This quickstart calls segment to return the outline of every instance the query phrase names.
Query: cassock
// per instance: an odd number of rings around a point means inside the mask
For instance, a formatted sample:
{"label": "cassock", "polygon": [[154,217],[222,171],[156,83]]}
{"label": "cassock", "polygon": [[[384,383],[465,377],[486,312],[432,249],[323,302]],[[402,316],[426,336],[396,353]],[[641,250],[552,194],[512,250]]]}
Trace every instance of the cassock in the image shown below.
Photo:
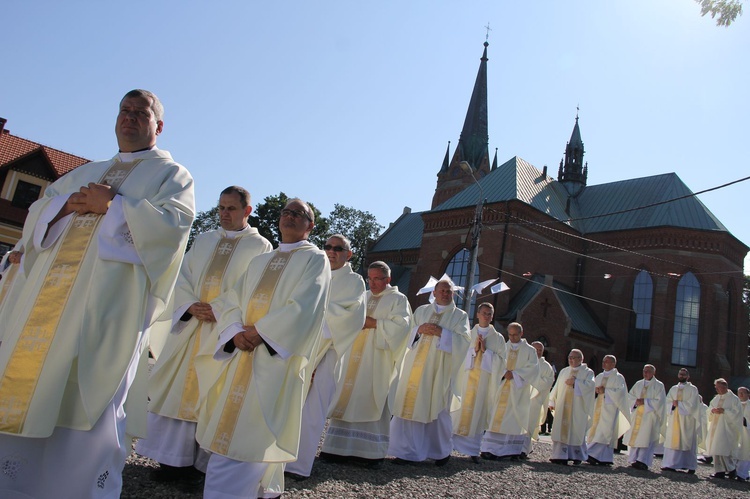
{"label": "cassock", "polygon": [[[196,360],[197,372],[202,376],[202,364],[220,359],[223,363],[220,376],[209,390],[200,408],[196,438],[201,446],[212,453],[208,466],[204,494],[205,498],[230,496],[257,497],[262,477],[270,470],[281,470],[281,463],[295,461],[298,450],[302,409],[306,387],[311,378],[313,358],[319,344],[331,277],[330,266],[325,254],[307,241],[292,244],[281,244],[278,249],[258,256],[252,260],[246,274],[235,288],[221,296],[216,330],[220,332],[213,357],[200,352]],[[243,325],[254,325],[264,342],[251,352],[234,349],[232,338],[243,329]],[[269,469],[271,463],[279,465]]]}
{"label": "cassock", "polygon": [[[195,465],[198,454],[195,439],[199,394],[198,377],[196,373],[194,359],[200,348],[213,348],[216,341],[213,335],[215,323],[201,321],[185,312],[193,304],[199,302],[213,304],[221,293],[233,288],[243,276],[253,258],[272,249],[270,242],[259,234],[257,229],[248,226],[238,231],[215,230],[198,235],[183,261],[175,290],[171,332],[154,366],[149,381],[148,438],[139,440],[135,452],[171,466],[183,467]],[[202,366],[212,372],[203,373],[202,379],[214,380],[219,376],[221,362],[207,362]]]}
{"label": "cassock", "polygon": [[538,358],[539,366],[539,376],[532,383],[532,395],[530,403],[529,416],[529,433],[531,438],[527,443],[524,451],[528,456],[532,451],[532,445],[531,440],[537,441],[539,438],[540,428],[546,419],[547,415],[549,396],[550,391],[555,381],[555,374],[554,369],[544,357]]}
{"label": "cassock", "polygon": [[[488,400],[490,396],[490,380],[494,369],[501,370],[505,363],[506,343],[501,334],[491,325],[486,328],[475,325],[471,332],[471,343],[466,355],[463,368],[465,372],[461,379],[463,386],[459,388],[462,403],[460,410],[451,413],[453,428],[453,447],[456,451],[471,456],[479,456],[481,449],[481,443],[484,432],[488,426],[489,407]],[[479,336],[484,339],[486,349],[483,353],[478,347]]]}
{"label": "cassock", "polygon": [[460,409],[460,394],[457,390],[461,383],[460,376],[466,372],[462,369],[470,341],[467,314],[452,302],[444,307],[435,303],[421,306],[415,312],[411,338],[415,337],[420,324],[434,323],[442,328],[441,336],[422,335],[411,347],[405,356],[395,397],[388,454],[404,460],[422,461],[428,458],[442,459],[450,455],[452,448],[452,428],[450,412]]}
{"label": "cassock", "polygon": [[[33,497],[90,497],[94,494],[118,495],[121,487],[121,473],[131,445],[125,434],[142,433],[145,428],[146,391],[134,396],[136,386],[145,387],[149,327],[165,312],[178,274],[194,213],[193,179],[185,168],[174,162],[168,152],[154,149],[137,153],[121,153],[108,161],[88,163],[70,172],[48,187],[43,198],[31,205],[23,233],[24,260],[23,267],[26,279],[13,309],[5,308],[0,313],[5,330],[0,356],[0,443],[6,457],[2,467],[14,470],[12,475],[0,474],[0,497],[9,489],[22,491]],[[48,230],[48,226],[72,194],[90,182],[110,184],[117,192],[106,214],[67,215]]]}
{"label": "cassock", "polygon": [[[664,454],[661,466],[674,469],[696,470],[697,466],[697,454],[698,436],[702,406],[698,389],[688,381],[672,387],[667,395],[665,405],[666,431],[664,445]],[[673,408],[673,402],[677,402],[677,406]]]}
{"label": "cassock", "polygon": [[[719,472],[731,472],[736,469],[735,460],[739,453],[739,443],[741,435],[743,412],[740,400],[733,392],[729,391],[722,395],[716,395],[710,402],[707,413],[708,425],[706,439],[706,452],[714,458],[714,471]],[[710,411],[716,408],[723,408],[724,412],[720,414],[715,414]]]}
{"label": "cassock", "polygon": [[[633,408],[630,420],[630,430],[623,436],[623,441],[629,448],[628,463],[640,462],[650,467],[653,461],[655,447],[659,444],[662,437],[663,429],[666,395],[663,383],[654,377],[650,380],[642,379],[635,383],[629,392],[629,406]],[[640,398],[644,400],[644,405],[635,408],[635,401]]]}
{"label": "cassock", "polygon": [[347,261],[343,267],[332,271],[329,301],[323,325],[323,337],[314,362],[315,375],[303,408],[300,443],[297,461],[286,464],[286,471],[305,476],[310,475],[320,439],[325,425],[326,417],[336,389],[335,367],[345,352],[349,350],[362,330],[366,315],[364,282],[361,276],[352,271],[351,266]]}
{"label": "cassock", "polygon": [[[23,269],[23,254],[21,257],[21,262],[17,264],[12,264],[7,261],[12,250],[23,252],[23,246],[19,241],[13,249],[5,254],[0,262],[0,274],[2,277],[0,280],[0,309],[5,308],[14,309],[19,293],[25,281],[25,273]],[[0,329],[0,345],[3,338],[4,328]]]}
{"label": "cassock", "polygon": [[[595,384],[593,371],[583,362],[578,368],[565,367],[559,374],[557,380],[550,393],[549,405],[554,411],[555,415],[551,433],[551,438],[553,442],[552,459],[581,461],[587,459],[586,436],[593,413]],[[573,386],[568,385],[564,382],[571,377],[575,379]]]}
{"label": "cassock", "polygon": [[360,330],[354,344],[344,353],[336,369],[336,391],[329,412],[329,424],[322,451],[330,454],[359,457],[367,459],[383,459],[388,451],[392,403],[388,397],[398,378],[398,371],[404,357],[411,328],[412,314],[408,299],[394,287],[388,285],[382,293],[374,294],[369,289],[366,294],[366,315],[377,320],[375,328]]}
{"label": "cassock", "polygon": [[737,474],[739,478],[746,480],[750,478],[750,401],[741,401],[742,411],[742,425],[740,429],[741,436],[739,449],[737,459]]}
{"label": "cassock", "polygon": [[595,387],[605,387],[605,393],[596,395],[592,420],[587,439],[587,450],[589,457],[595,459],[594,463],[613,464],[614,450],[617,446],[618,440],[630,427],[630,406],[628,402],[628,391],[625,379],[615,367],[609,371],[604,371],[595,377]]}
{"label": "cassock", "polygon": [[[482,452],[488,452],[497,457],[519,456],[530,442],[531,431],[528,426],[533,383],[539,375],[539,365],[536,349],[522,338],[518,343],[507,342],[505,365],[493,370],[491,386],[491,404],[488,409],[490,415],[488,428],[481,445]],[[510,370],[514,375],[510,381],[503,377]]]}

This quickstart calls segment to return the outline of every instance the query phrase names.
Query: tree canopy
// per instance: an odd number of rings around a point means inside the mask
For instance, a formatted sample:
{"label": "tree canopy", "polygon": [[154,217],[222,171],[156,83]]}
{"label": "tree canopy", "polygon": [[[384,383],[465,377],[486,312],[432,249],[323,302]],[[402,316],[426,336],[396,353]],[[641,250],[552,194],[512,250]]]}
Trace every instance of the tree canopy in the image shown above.
{"label": "tree canopy", "polygon": [[710,13],[712,19],[715,19],[717,26],[722,26],[726,27],[736,20],[736,18],[742,14],[742,0],[694,0],[701,5],[701,15],[705,16]]}

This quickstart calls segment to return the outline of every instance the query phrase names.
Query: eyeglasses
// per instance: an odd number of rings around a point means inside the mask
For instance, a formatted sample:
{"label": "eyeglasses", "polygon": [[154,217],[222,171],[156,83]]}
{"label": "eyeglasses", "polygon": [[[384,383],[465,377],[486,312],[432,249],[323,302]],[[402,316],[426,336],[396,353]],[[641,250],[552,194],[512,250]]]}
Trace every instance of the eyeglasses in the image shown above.
{"label": "eyeglasses", "polygon": [[369,281],[380,281],[388,279],[388,277],[372,277],[368,276],[367,279]]}
{"label": "eyeglasses", "polygon": [[304,211],[285,208],[281,210],[281,216],[284,217],[284,216],[291,217],[295,219],[303,217],[307,219],[308,221],[312,222],[312,220],[308,214]]}
{"label": "eyeglasses", "polygon": [[333,246],[329,244],[325,244],[322,248],[326,251],[334,250],[333,251],[338,253],[340,252],[347,251],[347,248],[340,246]]}

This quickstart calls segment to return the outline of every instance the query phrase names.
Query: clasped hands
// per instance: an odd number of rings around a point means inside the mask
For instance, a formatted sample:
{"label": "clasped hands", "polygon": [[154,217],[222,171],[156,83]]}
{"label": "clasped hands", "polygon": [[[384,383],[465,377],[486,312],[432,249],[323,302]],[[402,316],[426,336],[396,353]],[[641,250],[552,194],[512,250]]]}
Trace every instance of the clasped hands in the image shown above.
{"label": "clasped hands", "polygon": [[575,376],[572,376],[565,380],[565,384],[569,386],[574,386],[575,384],[575,380],[576,380]]}
{"label": "clasped hands", "polygon": [[595,389],[595,393],[601,395],[605,393],[605,387],[603,386],[597,386]]}
{"label": "clasped hands", "polygon": [[475,350],[475,353],[484,352],[486,352],[486,342],[484,338],[480,336],[477,336],[477,339],[474,350]]}
{"label": "clasped hands", "polygon": [[213,310],[210,304],[203,302],[194,302],[187,310],[187,312],[197,319],[201,321],[208,322],[216,322],[216,319],[214,315]]}
{"label": "clasped hands", "polygon": [[430,323],[426,323],[419,326],[417,330],[418,334],[422,335],[435,336],[440,337],[442,334],[442,329],[439,325]]}
{"label": "clasped hands", "polygon": [[239,349],[243,351],[253,352],[263,341],[258,332],[255,326],[243,326],[243,331],[236,334],[233,338],[234,345]]}
{"label": "clasped hands", "polygon": [[712,414],[722,414],[725,412],[724,409],[725,408],[717,407],[716,408],[712,408],[711,411]]}
{"label": "clasped hands", "polygon": [[109,203],[114,197],[116,193],[111,186],[104,184],[100,184],[91,182],[86,186],[81,187],[79,191],[70,195],[64,208],[70,213],[75,212],[81,215],[89,213],[104,214],[107,212]]}

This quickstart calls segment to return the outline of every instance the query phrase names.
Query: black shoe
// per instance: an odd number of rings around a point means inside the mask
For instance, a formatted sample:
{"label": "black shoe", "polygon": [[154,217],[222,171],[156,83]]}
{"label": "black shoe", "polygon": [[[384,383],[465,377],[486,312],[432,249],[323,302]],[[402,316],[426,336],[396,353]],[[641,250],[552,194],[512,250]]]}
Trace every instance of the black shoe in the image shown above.
{"label": "black shoe", "polygon": [[385,460],[384,458],[376,459],[364,458],[358,457],[356,461],[364,467],[368,469],[373,469],[373,470],[381,468]]}
{"label": "black shoe", "polygon": [[525,452],[521,452],[518,457],[519,459],[524,460],[528,460],[529,458],[527,454]]}
{"label": "black shoe", "polygon": [[713,457],[711,456],[704,456],[697,459],[699,460],[697,461],[701,462],[705,464],[712,464],[713,460]]}
{"label": "black shoe", "polygon": [[677,470],[673,468],[669,467],[662,467],[661,470],[664,471],[676,472]]}
{"label": "black shoe", "polygon": [[497,460],[497,456],[494,455],[494,454],[487,452],[481,452],[480,455],[482,459],[490,460],[492,461]]}
{"label": "black shoe", "polygon": [[178,482],[183,481],[190,482],[201,479],[203,475],[200,471],[196,470],[193,466],[179,467],[172,466],[160,463],[159,468],[152,469],[149,475],[151,481],[164,483],[169,482]]}
{"label": "black shoe", "polygon": [[445,457],[437,460],[435,460],[435,465],[439,467],[445,466],[448,462],[450,459],[450,455],[449,455]]}
{"label": "black shoe", "polygon": [[645,463],[638,461],[636,461],[632,463],[631,466],[632,467],[639,470],[648,470],[649,468]]}
{"label": "black shoe", "polygon": [[554,464],[560,465],[567,466],[568,464],[567,460],[561,459],[550,459],[550,463],[551,462]]}
{"label": "black shoe", "polygon": [[285,471],[284,474],[285,478],[287,477],[295,481],[295,482],[299,482],[307,480],[310,476],[304,476],[293,472]]}
{"label": "black shoe", "polygon": [[595,466],[598,465],[603,464],[599,460],[591,456],[589,456],[586,461],[590,464]]}
{"label": "black shoe", "polygon": [[416,464],[416,462],[396,457],[396,458],[393,459],[393,464],[400,465],[409,465]]}
{"label": "black shoe", "polygon": [[748,479],[739,477],[740,476],[736,476],[735,479],[736,481],[741,482],[748,482]]}
{"label": "black shoe", "polygon": [[727,478],[725,472],[716,472],[708,476],[711,478],[720,479],[722,479]]}
{"label": "black shoe", "polygon": [[343,456],[326,452],[320,451],[318,458],[323,461],[334,463],[338,463],[345,462],[349,460],[349,456]]}
{"label": "black shoe", "polygon": [[478,456],[470,456],[471,461],[476,464],[480,464],[480,457]]}
{"label": "black shoe", "polygon": [[727,474],[727,478],[731,479],[733,480],[737,478],[737,475],[736,470],[737,469],[733,470],[728,473]]}
{"label": "black shoe", "polygon": [[694,469],[690,469],[686,471],[688,472],[686,473],[691,474],[695,474],[696,471]]}
{"label": "black shoe", "polygon": [[580,465],[581,464],[581,460],[573,460],[573,465],[576,466]]}

